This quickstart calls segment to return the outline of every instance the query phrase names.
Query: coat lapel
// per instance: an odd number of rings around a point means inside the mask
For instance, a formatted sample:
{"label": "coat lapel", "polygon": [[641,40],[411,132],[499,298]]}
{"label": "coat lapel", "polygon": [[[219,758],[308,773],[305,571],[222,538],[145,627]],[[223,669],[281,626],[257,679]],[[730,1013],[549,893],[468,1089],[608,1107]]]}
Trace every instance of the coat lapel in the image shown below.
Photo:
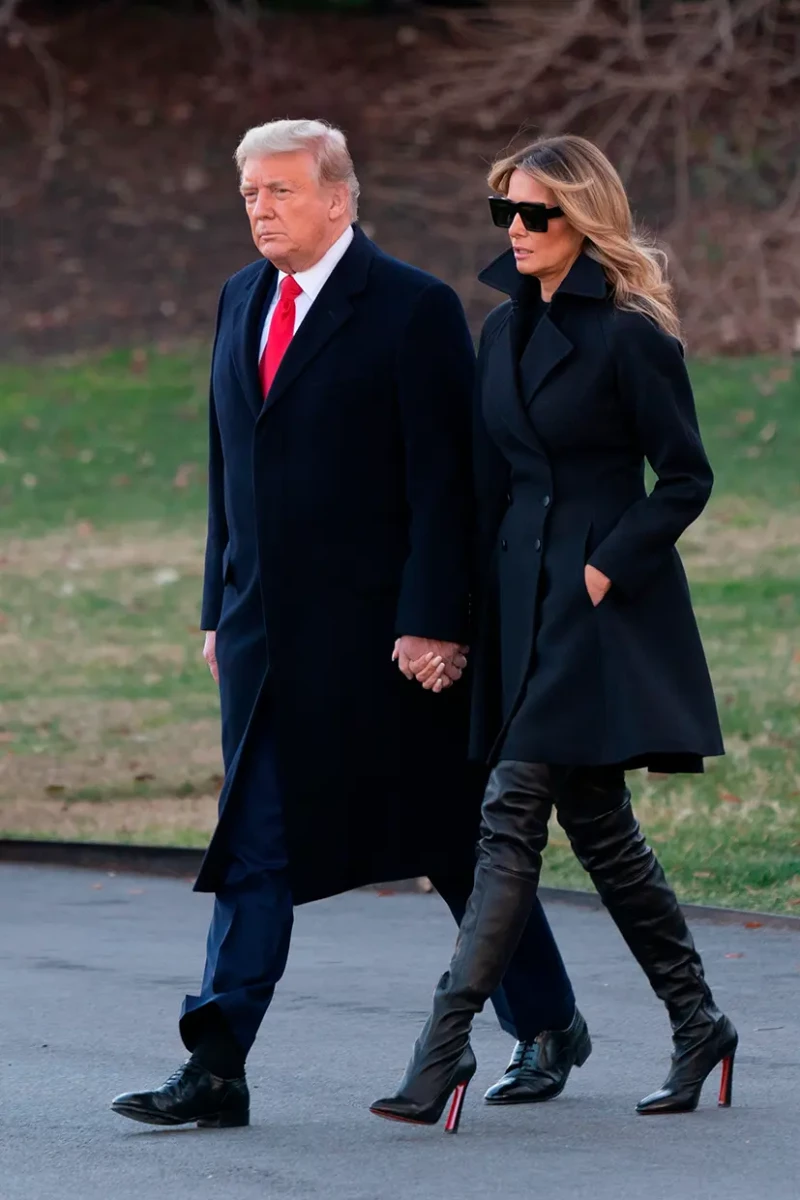
{"label": "coat lapel", "polygon": [[540,319],[521,357],[519,371],[522,394],[525,405],[529,410],[535,396],[558,365],[566,359],[574,350],[573,344],[557,326],[547,311]]}
{"label": "coat lapel", "polygon": [[353,241],[318,295],[289,345],[262,408],[266,412],[275,406],[308,365],[350,317],[353,311],[352,297],[364,290],[375,247],[362,231],[356,226]]}
{"label": "coat lapel", "polygon": [[491,345],[486,374],[492,381],[491,394],[485,397],[484,404],[489,403],[506,425],[512,434],[533,452],[544,454],[544,449],[524,408],[517,365],[518,349],[516,342],[516,313],[513,306],[504,324],[498,331]]}
{"label": "coat lapel", "polygon": [[234,326],[237,330],[234,364],[246,399],[255,416],[259,416],[264,406],[264,402],[258,368],[258,356],[265,306],[270,291],[274,288],[277,277],[277,270],[271,263],[265,262],[257,274],[248,294],[233,317]]}
{"label": "coat lapel", "polygon": [[[541,317],[522,354],[519,365],[520,416],[528,427],[527,442],[541,448],[529,417],[532,402],[553,371],[572,354],[574,347],[553,318],[552,311],[557,312],[574,298],[584,301],[605,299],[609,289],[602,265],[586,253],[581,253],[553,297],[550,309]],[[479,280],[510,296],[515,305],[540,301],[539,281],[519,275],[512,251],[507,251],[480,273]],[[517,361],[509,322],[506,329],[503,350],[509,362]],[[520,427],[518,419],[511,426],[519,435]],[[506,405],[506,417],[511,414]]]}

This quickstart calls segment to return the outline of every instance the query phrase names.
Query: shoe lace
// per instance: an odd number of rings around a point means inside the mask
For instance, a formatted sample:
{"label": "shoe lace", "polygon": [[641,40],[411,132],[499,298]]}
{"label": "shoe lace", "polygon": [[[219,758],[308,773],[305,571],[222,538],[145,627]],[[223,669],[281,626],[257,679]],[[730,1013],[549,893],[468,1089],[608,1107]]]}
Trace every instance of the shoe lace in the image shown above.
{"label": "shoe lace", "polygon": [[540,1034],[531,1041],[522,1041],[518,1043],[514,1050],[508,1070],[516,1069],[520,1067],[531,1068],[537,1065],[541,1043],[545,1035]]}
{"label": "shoe lace", "polygon": [[162,1086],[167,1087],[179,1081],[183,1075],[187,1067],[191,1064],[191,1060],[187,1059],[186,1061],[176,1068],[174,1072],[168,1077]]}

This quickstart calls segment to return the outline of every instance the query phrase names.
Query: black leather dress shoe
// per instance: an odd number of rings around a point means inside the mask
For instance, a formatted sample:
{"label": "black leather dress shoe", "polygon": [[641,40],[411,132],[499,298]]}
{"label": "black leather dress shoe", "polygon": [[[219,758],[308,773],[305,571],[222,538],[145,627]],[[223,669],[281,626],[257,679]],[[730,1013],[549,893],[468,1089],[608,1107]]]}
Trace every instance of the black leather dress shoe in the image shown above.
{"label": "black leather dress shoe", "polygon": [[200,1127],[216,1128],[245,1126],[249,1125],[249,1093],[245,1077],[227,1080],[218,1077],[190,1060],[172,1074],[160,1088],[147,1092],[122,1094],[114,1099],[111,1106],[113,1111],[132,1120],[155,1125],[175,1125],[195,1123]]}
{"label": "black leather dress shoe", "polygon": [[557,1097],[563,1090],[573,1066],[581,1067],[589,1057],[592,1047],[588,1027],[577,1008],[569,1028],[562,1031],[544,1031],[532,1042],[518,1042],[505,1075],[486,1092],[485,1099],[488,1104],[509,1104],[542,1102]]}

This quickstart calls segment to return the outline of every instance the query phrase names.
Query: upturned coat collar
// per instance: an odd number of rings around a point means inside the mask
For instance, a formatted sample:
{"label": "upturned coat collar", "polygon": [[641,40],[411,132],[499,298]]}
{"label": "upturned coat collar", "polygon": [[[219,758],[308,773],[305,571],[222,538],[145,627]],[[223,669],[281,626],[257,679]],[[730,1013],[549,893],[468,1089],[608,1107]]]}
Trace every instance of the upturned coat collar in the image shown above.
{"label": "upturned coat collar", "polygon": [[[542,296],[539,281],[533,277],[521,274],[517,269],[513,251],[508,249],[478,274],[479,281],[507,295],[516,303],[535,302]],[[554,299],[566,295],[599,300],[607,297],[609,286],[602,265],[582,251],[554,295]]]}

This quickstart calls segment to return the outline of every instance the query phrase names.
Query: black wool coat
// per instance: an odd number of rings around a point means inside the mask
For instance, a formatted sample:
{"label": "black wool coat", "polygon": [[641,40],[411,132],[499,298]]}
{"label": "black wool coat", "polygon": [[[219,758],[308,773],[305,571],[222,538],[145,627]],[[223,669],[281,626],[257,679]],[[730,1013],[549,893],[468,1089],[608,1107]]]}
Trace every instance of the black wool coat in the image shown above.
{"label": "black wool coat", "polygon": [[196,887],[215,891],[223,883],[244,773],[263,748],[261,732],[269,720],[282,789],[293,898],[297,904],[369,882],[436,873],[475,838],[482,779],[477,771],[465,778],[469,698],[466,686],[435,695],[404,679],[390,657],[398,634],[461,641],[467,638],[472,517],[469,432],[475,356],[462,307],[453,290],[426,273],[386,256],[356,227],[355,238],[292,339],[265,404],[257,372],[259,337],[277,272],[266,260],[253,263],[231,278],[222,291],[211,373],[209,511],[202,626],[217,631],[225,773],[219,820]]}
{"label": "black wool coat", "polygon": [[[482,274],[481,280],[511,296],[488,316],[481,339],[474,420],[475,479],[478,501],[479,636],[475,664],[472,752],[481,758],[591,765],[622,764],[669,772],[702,770],[702,758],[723,753],[714,695],[676,541],[706,506],[713,477],[700,437],[692,393],[680,344],[642,315],[615,307],[601,265],[583,253],[547,307],[541,300],[538,284],[521,276],[509,251]],[[596,609],[583,582],[587,562],[609,577],[613,586]],[[649,495],[644,484],[646,459],[658,478]]]}

